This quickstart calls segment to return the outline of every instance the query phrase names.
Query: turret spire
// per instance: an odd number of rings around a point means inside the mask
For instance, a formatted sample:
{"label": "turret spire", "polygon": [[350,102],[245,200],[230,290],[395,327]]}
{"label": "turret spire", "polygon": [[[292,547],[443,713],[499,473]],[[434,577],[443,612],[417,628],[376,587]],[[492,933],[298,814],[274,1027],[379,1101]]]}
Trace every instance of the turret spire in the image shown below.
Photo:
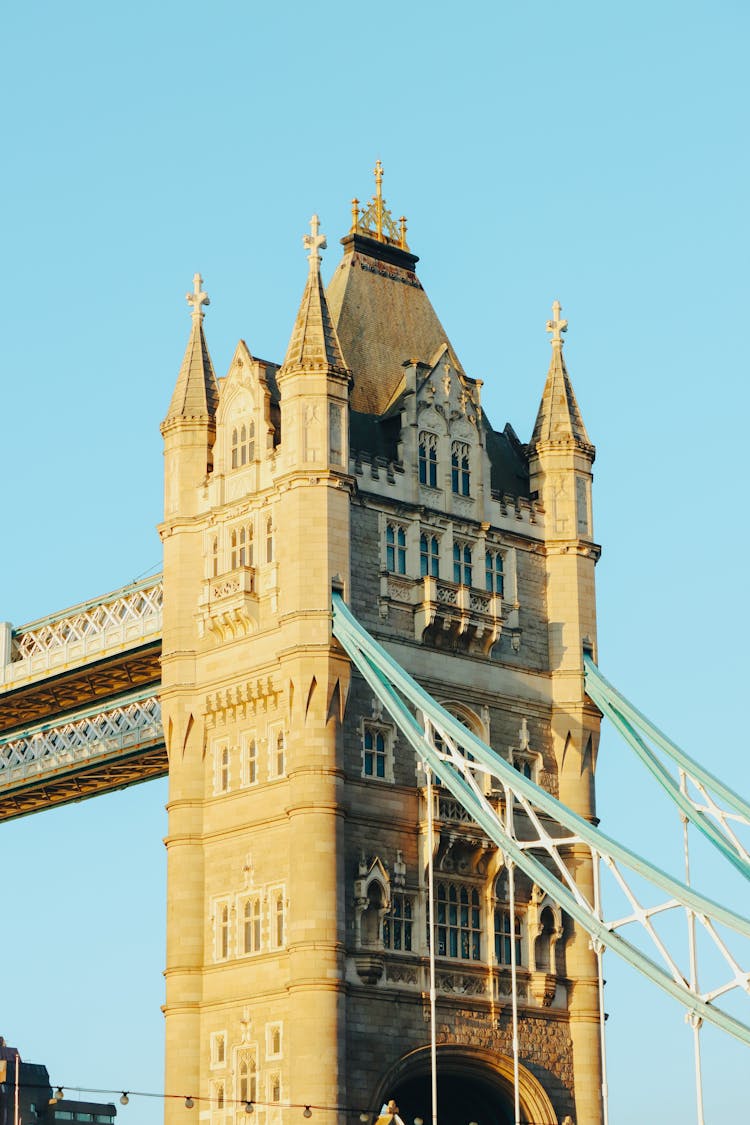
{"label": "turret spire", "polygon": [[563,335],[568,330],[568,321],[560,317],[562,307],[559,301],[555,300],[552,307],[553,317],[546,323],[546,329],[551,335],[552,354],[546,382],[530,444],[530,451],[534,451],[539,442],[573,443],[593,456],[594,448],[589,439],[565,364],[563,353]]}
{"label": "turret spire", "polygon": [[329,311],[320,274],[321,251],[327,244],[325,235],[321,234],[318,215],[314,214],[310,221],[311,233],[303,236],[303,247],[308,250],[309,271],[307,281],[282,369],[281,375],[295,368],[312,369],[328,368],[342,374],[347,372],[337,335]]}
{"label": "turret spire", "polygon": [[164,425],[179,419],[207,420],[213,425],[218,401],[218,387],[202,324],[204,318],[203,307],[210,304],[209,297],[203,289],[203,278],[196,272],[193,278],[193,292],[186,293],[186,300],[190,307],[192,326],[189,339]]}

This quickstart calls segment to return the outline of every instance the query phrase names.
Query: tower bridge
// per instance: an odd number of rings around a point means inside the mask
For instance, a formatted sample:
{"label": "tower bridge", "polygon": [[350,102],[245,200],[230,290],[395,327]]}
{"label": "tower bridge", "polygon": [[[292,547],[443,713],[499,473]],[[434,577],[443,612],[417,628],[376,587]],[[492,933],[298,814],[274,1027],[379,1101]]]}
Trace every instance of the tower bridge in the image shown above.
{"label": "tower bridge", "polygon": [[[748,937],[750,924],[635,857],[596,830],[595,773],[602,711],[618,723],[683,812],[743,874],[750,861],[735,832],[750,810],[725,789],[731,810],[717,813],[712,778],[681,756],[676,786],[635,729],[639,717],[597,674],[593,465],[595,456],[562,354],[567,322],[557,301],[548,324],[552,353],[531,438],[524,444],[510,425],[494,430],[481,405],[482,382],[465,371],[418,278],[404,219],[394,220],[385,205],[378,162],[373,200],[363,208],[355,199],[341,260],[324,288],[320,252],[327,246],[316,215],[306,236],[307,276],[283,363],[260,360],[240,339],[225,377],[217,381],[203,327],[208,298],[199,274],[187,296],[192,328],[163,426],[165,469],[162,574],[0,635],[0,820],[169,774],[166,1091],[200,1099],[211,1125],[242,1121],[249,1110],[275,1125],[284,1106],[311,1107],[332,1125],[343,1107],[375,1107],[395,1094],[406,1120],[426,1116],[438,1090],[441,1125],[467,1122],[604,1125],[606,1112],[602,951],[611,947],[689,1008],[696,1027],[706,1018],[741,1038],[750,1031],[720,1006],[726,993],[750,987],[747,971],[730,955],[727,979],[706,992],[659,938],[653,917],[676,907]],[[611,871],[628,904],[623,918],[604,914],[598,874]],[[671,898],[642,907],[624,872],[629,867]],[[620,931],[639,928],[665,963],[658,966]],[[183,1106],[174,1095],[165,1101],[166,1125],[182,1121]]]}

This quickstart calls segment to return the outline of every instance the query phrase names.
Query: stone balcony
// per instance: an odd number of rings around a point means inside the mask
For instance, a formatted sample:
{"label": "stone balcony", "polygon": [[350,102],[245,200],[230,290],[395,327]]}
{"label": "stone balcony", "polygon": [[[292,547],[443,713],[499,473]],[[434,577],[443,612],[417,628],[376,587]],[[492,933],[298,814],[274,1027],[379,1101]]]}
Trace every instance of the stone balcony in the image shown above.
{"label": "stone balcony", "polygon": [[[497,852],[497,847],[452,794],[437,783],[432,792],[433,807],[432,811],[434,860],[436,871],[458,874],[464,876],[486,876],[489,866]],[[421,788],[419,803],[419,826],[422,831],[424,844],[428,844],[426,833],[428,819],[427,788]],[[489,796],[490,802],[497,811],[501,811],[499,797]],[[426,866],[427,855],[422,859]]]}
{"label": "stone balcony", "polygon": [[500,595],[426,575],[419,579],[389,573],[381,576],[381,613],[389,604],[412,607],[414,618],[415,638],[421,642],[453,651],[463,651],[488,655],[501,634],[503,619],[503,601]]}
{"label": "stone balcony", "polygon": [[204,585],[196,614],[199,637],[211,632],[218,640],[224,641],[247,635],[258,629],[258,597],[255,567],[241,566],[208,580]]}

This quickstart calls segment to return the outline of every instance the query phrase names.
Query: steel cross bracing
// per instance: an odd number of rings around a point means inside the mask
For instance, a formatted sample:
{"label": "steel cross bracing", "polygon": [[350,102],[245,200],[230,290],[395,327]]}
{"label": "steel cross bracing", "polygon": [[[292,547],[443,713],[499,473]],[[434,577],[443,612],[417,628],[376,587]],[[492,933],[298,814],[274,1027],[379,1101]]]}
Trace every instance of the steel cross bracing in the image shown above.
{"label": "steel cross bracing", "polygon": [[[726,785],[684,752],[643,715],[608,682],[589,656],[584,656],[586,691],[631,747],[688,820],[715,846],[724,857],[744,875],[750,879],[750,852],[737,834],[737,830],[750,828],[750,805]],[[676,779],[649,743],[647,738],[678,768]]]}
{"label": "steel cross bracing", "polygon": [[7,791],[32,782],[45,781],[55,775],[69,772],[77,767],[138,749],[142,750],[164,742],[159,700],[152,687],[120,698],[117,702],[93,707],[27,728],[22,735],[13,734],[0,738],[0,800]]}
{"label": "steel cross bracing", "polygon": [[65,610],[16,629],[1,624],[0,645],[0,684],[10,687],[29,678],[37,678],[62,667],[104,657],[110,653],[137,646],[161,635],[163,583],[160,574],[135,583],[97,599]]}
{"label": "steel cross bracing", "polygon": [[[514,768],[430,697],[358,623],[338,594],[333,595],[333,633],[424,763],[454,795],[493,842],[590,935],[595,950],[611,949],[685,1006],[693,1021],[705,1020],[750,1045],[750,1027],[719,1004],[727,998],[750,994],[750,921],[702,895],[605,835]],[[655,924],[662,916],[675,911],[684,912],[704,930],[723,974],[718,985],[703,991],[691,983],[691,975],[672,939],[663,937]],[[600,866],[610,874],[628,907],[623,917],[606,918],[595,877],[595,901],[589,901],[568,869],[566,858],[575,847],[579,853],[582,845],[589,853],[596,872]],[[505,814],[502,821],[478,785],[477,774],[489,774],[500,787]],[[658,903],[644,906],[640,888],[645,883],[650,894],[658,893]],[[743,968],[733,946],[741,939]],[[647,944],[648,954],[637,946],[631,936]],[[433,733],[438,732],[444,746],[437,750]],[[725,929],[731,932],[726,941],[722,934]]]}

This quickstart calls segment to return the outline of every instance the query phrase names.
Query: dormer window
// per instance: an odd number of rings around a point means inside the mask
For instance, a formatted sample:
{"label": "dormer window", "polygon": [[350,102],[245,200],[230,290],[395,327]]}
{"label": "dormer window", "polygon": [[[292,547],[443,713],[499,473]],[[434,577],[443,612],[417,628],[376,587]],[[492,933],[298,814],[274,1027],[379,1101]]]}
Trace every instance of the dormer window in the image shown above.
{"label": "dormer window", "polygon": [[419,483],[433,488],[437,488],[437,436],[427,431],[422,431],[419,436],[419,452],[418,457]]}
{"label": "dormer window", "polygon": [[231,469],[237,469],[242,467],[254,460],[254,443],[255,431],[254,422],[250,421],[233,428],[231,436]]}
{"label": "dormer window", "polygon": [[452,490],[454,494],[468,497],[470,493],[470,473],[469,446],[462,442],[453,442],[451,454],[451,470]]}

